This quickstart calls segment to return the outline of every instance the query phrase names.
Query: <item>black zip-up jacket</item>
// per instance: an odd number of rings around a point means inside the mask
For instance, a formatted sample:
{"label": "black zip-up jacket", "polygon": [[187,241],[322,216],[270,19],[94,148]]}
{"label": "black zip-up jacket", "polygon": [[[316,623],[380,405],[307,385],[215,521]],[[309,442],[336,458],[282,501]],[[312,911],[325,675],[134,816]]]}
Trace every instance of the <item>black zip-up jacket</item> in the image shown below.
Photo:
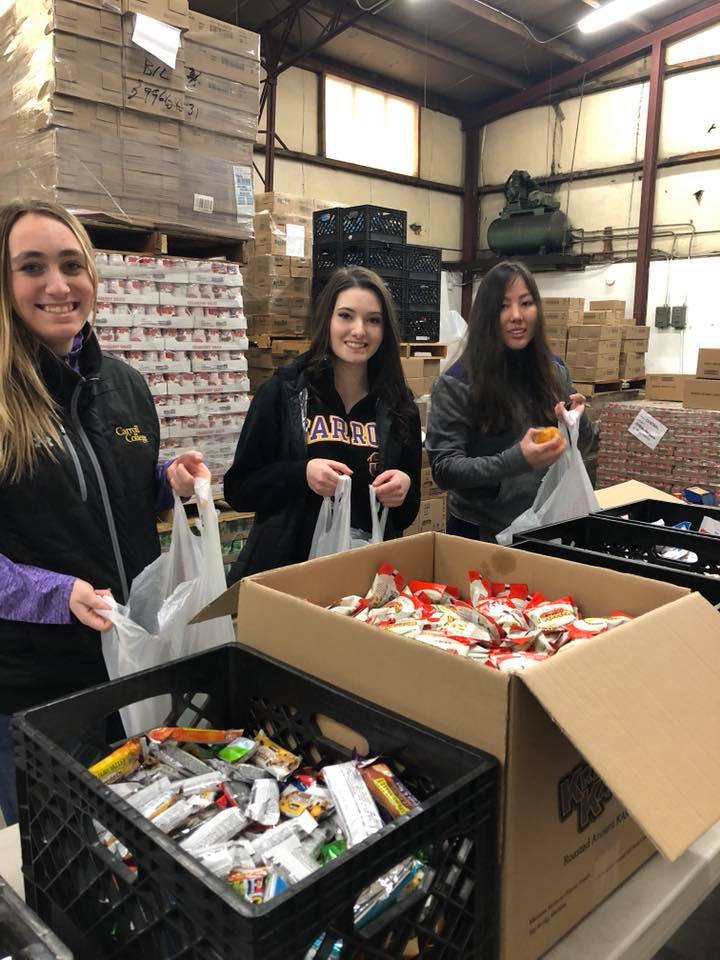
{"label": "black zip-up jacket", "polygon": [[[160,554],[155,522],[155,472],[159,448],[159,425],[152,397],[142,376],[123,362],[103,354],[94,335],[87,331],[77,373],[43,347],[40,364],[41,375],[58,407],[62,428],[63,447],[55,450],[56,461],[41,453],[35,473],[16,484],[7,480],[0,483],[0,552],[16,563],[31,565],[84,579],[97,588],[109,588],[118,602],[125,602],[132,579]],[[46,625],[0,619],[0,714],[8,714],[107,679],[101,648],[101,634],[74,621],[68,625]]]}
{"label": "black zip-up jacket", "polygon": [[[261,386],[253,400],[237,445],[233,464],[224,477],[224,497],[235,510],[255,511],[255,519],[246,544],[228,577],[229,584],[249,574],[307,560],[322,498],[309,489],[306,479],[306,466],[310,457],[306,442],[308,399],[306,376],[309,354],[304,354],[278,370],[271,380]],[[413,403],[405,437],[401,438],[395,417],[379,399],[375,408],[379,459],[378,473],[388,469],[398,469],[410,475],[411,485],[403,504],[389,511],[385,534],[385,540],[399,536],[417,517],[420,499],[421,441],[419,416]]]}

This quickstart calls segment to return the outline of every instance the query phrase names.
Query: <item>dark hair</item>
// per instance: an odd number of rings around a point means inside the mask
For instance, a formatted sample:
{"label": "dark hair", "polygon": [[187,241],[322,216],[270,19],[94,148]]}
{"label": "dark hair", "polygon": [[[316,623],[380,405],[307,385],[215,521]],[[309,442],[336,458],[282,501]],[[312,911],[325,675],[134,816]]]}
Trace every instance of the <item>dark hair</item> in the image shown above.
{"label": "dark hair", "polygon": [[[493,432],[504,432],[512,427],[516,392],[519,388],[529,396],[536,415],[545,417],[547,422],[554,422],[553,406],[561,398],[558,384],[553,372],[553,358],[546,341],[541,299],[535,279],[523,263],[505,260],[493,267],[483,278],[472,306],[461,361],[468,374],[475,426]],[[500,329],[500,312],[508,288],[517,277],[524,281],[537,307],[537,321],[533,338],[523,350],[513,351],[504,345]]]}
{"label": "dark hair", "polygon": [[379,348],[368,362],[368,381],[398,421],[401,431],[407,427],[409,412],[412,408],[412,402],[400,360],[400,341],[395,306],[389,291],[382,279],[374,272],[362,267],[341,267],[334,272],[318,295],[314,307],[314,331],[309,348],[308,374],[311,380],[318,376],[323,366],[332,355],[330,340],[330,326],[337,298],[341,292],[354,288],[361,288],[375,293],[381,305],[383,324],[383,335]]}

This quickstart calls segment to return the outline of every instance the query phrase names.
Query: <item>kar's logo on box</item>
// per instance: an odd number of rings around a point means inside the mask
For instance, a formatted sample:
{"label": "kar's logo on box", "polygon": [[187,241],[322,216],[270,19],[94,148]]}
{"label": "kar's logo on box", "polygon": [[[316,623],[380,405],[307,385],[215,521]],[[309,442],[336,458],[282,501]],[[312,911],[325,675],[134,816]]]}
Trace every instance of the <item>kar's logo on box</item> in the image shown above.
{"label": "kar's logo on box", "polygon": [[612,793],[591,767],[585,763],[580,763],[558,782],[558,796],[560,821],[566,820],[577,810],[577,832],[582,832],[603,814],[606,805],[612,798]]}

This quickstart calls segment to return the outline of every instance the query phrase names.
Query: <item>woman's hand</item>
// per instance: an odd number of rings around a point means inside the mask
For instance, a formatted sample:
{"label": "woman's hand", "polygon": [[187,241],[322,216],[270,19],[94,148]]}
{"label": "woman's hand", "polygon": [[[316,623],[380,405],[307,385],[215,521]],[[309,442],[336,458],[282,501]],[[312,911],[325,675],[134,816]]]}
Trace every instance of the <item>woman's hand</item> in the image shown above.
{"label": "woman's hand", "polygon": [[375,489],[377,500],[385,507],[391,508],[401,506],[406,498],[411,482],[410,476],[397,468],[385,471],[375,478],[371,486]]}
{"label": "woman's hand", "polygon": [[520,449],[529,466],[534,469],[540,469],[548,466],[557,461],[565,449],[566,445],[564,438],[560,435],[545,443],[536,443],[533,438],[538,431],[537,428],[530,428],[520,442]]}
{"label": "woman's hand", "polygon": [[101,615],[99,611],[111,609],[102,597],[110,595],[110,590],[96,590],[86,581],[76,579],[71,591],[69,599],[69,607],[71,612],[82,624],[99,631],[106,631],[112,627],[112,622]]}
{"label": "woman's hand", "polygon": [[339,477],[343,475],[352,476],[352,470],[343,463],[321,458],[315,458],[308,461],[306,469],[306,478],[308,485],[313,492],[323,497],[334,495]]}
{"label": "woman's hand", "polygon": [[189,450],[182,453],[170,463],[167,469],[167,480],[173,490],[183,497],[191,497],[194,492],[194,478],[201,477],[210,480],[212,475],[203,461],[203,454],[194,450]]}
{"label": "woman's hand", "polygon": [[564,410],[578,411],[580,417],[583,415],[586,402],[586,397],[579,393],[574,393],[568,399],[569,407],[567,407],[565,402],[561,401],[556,404],[554,410],[555,414],[559,421],[561,420],[563,411]]}

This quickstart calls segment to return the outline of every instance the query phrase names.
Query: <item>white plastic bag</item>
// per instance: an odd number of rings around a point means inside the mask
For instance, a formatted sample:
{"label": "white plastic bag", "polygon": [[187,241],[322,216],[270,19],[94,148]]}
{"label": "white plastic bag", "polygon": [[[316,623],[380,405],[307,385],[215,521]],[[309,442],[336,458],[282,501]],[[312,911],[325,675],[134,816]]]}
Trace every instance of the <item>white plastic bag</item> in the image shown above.
{"label": "white plastic bag", "polygon": [[497,535],[496,540],[503,545],[511,545],[513,535],[545,525],[564,521],[596,512],[600,507],[579,450],[578,445],[580,414],[574,411],[563,411],[563,421],[558,425],[566,440],[566,447],[560,458],[550,467],[542,481],[533,505],[521,514],[506,528]]}
{"label": "white plastic bag", "polygon": [[370,508],[372,527],[369,538],[367,532],[351,528],[351,477],[344,475],[339,477],[334,496],[323,498],[316,524],[308,559],[339,553],[358,547],[383,542],[388,509],[382,507],[379,511],[374,488],[369,486]]}
{"label": "white plastic bag", "polygon": [[[121,606],[112,598],[107,598],[111,608],[105,615],[114,623],[113,629],[102,635],[103,654],[110,679],[115,679],[229,642],[235,639],[231,617],[225,617],[190,626],[189,622],[208,604],[223,592],[226,586],[217,515],[211,495],[209,479],[199,478],[194,481],[198,506],[200,537],[191,532],[181,499],[176,494],[170,551],[156,559],[133,580],[127,607]],[[120,711],[128,737],[160,723],[170,709],[170,697],[157,697],[124,708]]]}

